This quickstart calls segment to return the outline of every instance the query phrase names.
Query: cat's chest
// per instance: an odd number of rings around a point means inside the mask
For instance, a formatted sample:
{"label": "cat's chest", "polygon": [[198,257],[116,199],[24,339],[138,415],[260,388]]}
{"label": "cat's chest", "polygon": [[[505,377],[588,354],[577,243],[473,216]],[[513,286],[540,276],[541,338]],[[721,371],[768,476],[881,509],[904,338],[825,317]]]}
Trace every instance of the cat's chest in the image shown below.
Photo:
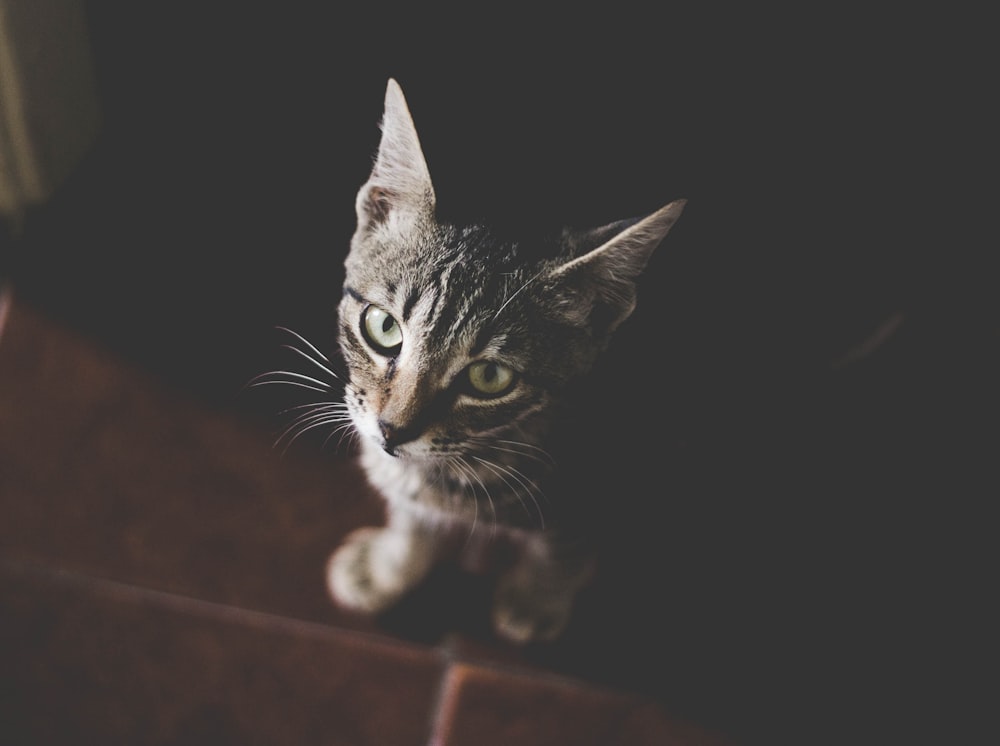
{"label": "cat's chest", "polygon": [[390,456],[377,446],[365,442],[362,449],[360,461],[372,486],[393,506],[420,513],[427,519],[444,522],[474,520],[475,508],[471,501],[462,500],[460,483],[451,478],[447,466],[434,467],[411,461]]}

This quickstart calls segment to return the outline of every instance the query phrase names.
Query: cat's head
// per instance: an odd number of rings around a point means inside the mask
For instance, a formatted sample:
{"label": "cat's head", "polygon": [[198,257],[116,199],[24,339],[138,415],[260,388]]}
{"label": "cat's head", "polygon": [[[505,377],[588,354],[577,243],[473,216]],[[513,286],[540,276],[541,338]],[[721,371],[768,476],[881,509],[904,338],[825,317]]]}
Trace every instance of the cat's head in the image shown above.
{"label": "cat's head", "polygon": [[461,226],[439,223],[435,214],[435,190],[400,86],[390,79],[386,93],[381,142],[371,174],[356,196],[357,225],[346,262],[345,288],[339,308],[340,344],[348,367],[347,404],[358,431],[394,455],[420,458],[465,453],[518,428],[536,428],[569,384],[587,373],[616,327],[630,315],[636,303],[635,283],[652,253],[679,216],[685,203],[680,199],[642,219],[623,221],[588,231],[566,231],[549,239],[509,240],[479,225]]}

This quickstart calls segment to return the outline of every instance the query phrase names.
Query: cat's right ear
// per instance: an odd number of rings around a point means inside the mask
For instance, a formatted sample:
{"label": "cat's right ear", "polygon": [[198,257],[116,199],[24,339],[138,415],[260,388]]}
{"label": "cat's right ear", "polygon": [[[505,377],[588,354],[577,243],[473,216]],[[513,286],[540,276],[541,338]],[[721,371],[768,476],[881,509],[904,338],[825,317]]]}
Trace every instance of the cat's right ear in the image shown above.
{"label": "cat's right ear", "polygon": [[435,205],[435,194],[413,121],[401,89],[394,79],[389,79],[386,92],[383,118],[381,124],[382,134],[377,156],[369,178],[359,191],[356,201],[358,230],[366,232],[383,225],[394,223],[400,228],[414,219],[433,216]]}
{"label": "cat's right ear", "polygon": [[559,283],[555,306],[564,319],[576,325],[588,325],[596,336],[602,337],[610,333],[632,313],[636,303],[636,282],[652,254],[682,213],[687,200],[679,199],[640,220],[619,221],[578,236],[576,241],[581,247],[600,244],[562,265],[550,273],[549,280]]}

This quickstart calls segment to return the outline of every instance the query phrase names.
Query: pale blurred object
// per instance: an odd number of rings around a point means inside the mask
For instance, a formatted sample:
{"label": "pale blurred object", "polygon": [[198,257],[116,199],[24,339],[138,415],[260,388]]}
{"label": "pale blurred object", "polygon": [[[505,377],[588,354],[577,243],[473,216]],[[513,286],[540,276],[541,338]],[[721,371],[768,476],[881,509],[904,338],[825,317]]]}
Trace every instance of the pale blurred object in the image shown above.
{"label": "pale blurred object", "polygon": [[96,139],[101,119],[83,3],[75,0],[0,0],[0,216],[18,226],[27,207],[46,201],[73,170]]}

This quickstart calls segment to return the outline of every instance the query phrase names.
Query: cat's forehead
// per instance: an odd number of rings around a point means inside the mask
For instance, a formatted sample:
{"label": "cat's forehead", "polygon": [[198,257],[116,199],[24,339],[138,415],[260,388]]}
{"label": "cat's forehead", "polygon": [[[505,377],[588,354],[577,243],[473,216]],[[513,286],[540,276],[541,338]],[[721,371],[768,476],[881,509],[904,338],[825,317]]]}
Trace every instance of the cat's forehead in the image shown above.
{"label": "cat's forehead", "polygon": [[456,354],[491,357],[502,353],[514,355],[524,341],[524,333],[511,333],[522,324],[531,293],[524,290],[538,273],[539,262],[525,258],[518,243],[500,238],[483,229],[443,227],[434,233],[381,245],[354,259],[347,278],[349,293],[358,301],[378,305],[399,321],[414,343],[428,355],[450,357]]}
{"label": "cat's forehead", "polygon": [[484,227],[472,225],[462,227],[444,226],[403,237],[398,236],[355,246],[347,263],[349,285],[366,295],[370,301],[386,303],[396,301],[409,309],[432,293],[436,297],[446,297],[452,303],[457,299],[475,296],[481,305],[488,305],[497,299],[503,301],[509,285],[532,273],[538,261],[533,253],[524,251],[526,243],[496,236]]}

